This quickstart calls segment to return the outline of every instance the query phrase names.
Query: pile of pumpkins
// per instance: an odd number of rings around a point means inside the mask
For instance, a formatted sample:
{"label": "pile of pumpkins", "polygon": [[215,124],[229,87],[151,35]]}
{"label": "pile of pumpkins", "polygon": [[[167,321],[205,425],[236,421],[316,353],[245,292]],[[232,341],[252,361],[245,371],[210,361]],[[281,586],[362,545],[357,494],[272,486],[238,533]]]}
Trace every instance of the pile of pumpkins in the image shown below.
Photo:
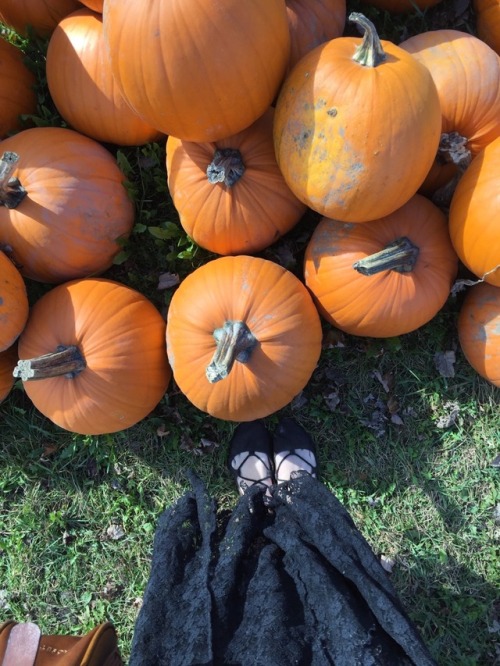
{"label": "pile of pumpkins", "polygon": [[[380,39],[373,24],[361,13],[348,14],[362,36],[343,36],[347,13],[344,0],[182,0],[156,0],[154,8],[144,0],[0,0],[0,20],[21,35],[31,32],[49,38],[45,73],[49,92],[67,127],[22,127],[18,117],[35,113],[34,79],[18,48],[0,39],[0,249],[0,402],[18,377],[35,406],[57,425],[80,434],[112,433],[130,427],[149,414],[165,394],[172,378],[194,406],[215,417],[238,422],[262,418],[287,405],[307,384],[321,356],[322,319],[353,336],[386,337],[409,333],[431,320],[447,301],[461,261],[478,280],[469,288],[458,321],[459,341],[470,364],[493,385],[500,386],[500,238],[497,230],[500,207],[500,6],[498,0],[477,0],[478,37],[447,28],[419,34],[397,45]],[[182,227],[198,245],[221,256],[193,271],[173,293],[166,321],[145,295],[103,276],[134,226],[135,209],[124,188],[124,176],[106,144],[137,146],[153,141],[166,142],[166,179]],[[309,208],[321,217],[306,248],[302,280],[277,263],[256,256],[295,226]],[[24,278],[54,286],[29,309]],[[393,11],[410,11],[410,0],[370,0],[371,4]],[[419,0],[421,9],[438,0]]]}

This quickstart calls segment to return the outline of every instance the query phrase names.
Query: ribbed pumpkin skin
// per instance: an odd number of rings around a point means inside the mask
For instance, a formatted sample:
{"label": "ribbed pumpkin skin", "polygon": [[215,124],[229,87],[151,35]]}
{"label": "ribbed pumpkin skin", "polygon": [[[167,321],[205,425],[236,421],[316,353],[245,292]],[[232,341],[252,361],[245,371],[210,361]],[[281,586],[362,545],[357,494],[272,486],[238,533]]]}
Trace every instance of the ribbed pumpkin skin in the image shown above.
{"label": "ribbed pumpkin skin", "polygon": [[468,146],[473,156],[500,135],[500,58],[493,50],[477,37],[460,31],[443,29],[426,32],[416,35],[401,43],[400,47],[410,53],[430,71],[437,88],[442,112],[442,132],[446,133],[458,131],[460,135],[468,139]]}
{"label": "ribbed pumpkin skin", "polygon": [[451,202],[449,217],[449,225],[451,240],[460,259],[475,275],[493,285],[500,286],[500,253],[499,230],[500,208],[500,136],[476,156],[459,181]]}
{"label": "ribbed pumpkin skin", "polygon": [[[259,251],[270,245],[295,225],[305,212],[306,206],[295,197],[285,182],[276,161],[273,142],[273,109],[269,109],[263,116],[248,128],[234,136],[212,143],[185,142],[170,136],[167,141],[166,158],[169,190],[185,231],[202,247],[221,255],[236,254],[251,254]],[[213,159],[215,149],[239,149],[245,169],[244,173],[234,185],[228,186],[222,182],[213,184],[207,180],[206,169]]]}
{"label": "ribbed pumpkin skin", "polygon": [[[319,316],[309,294],[304,286],[294,275],[277,264],[260,258],[239,255],[216,259],[197,269],[184,280],[172,297],[167,320],[167,350],[175,381],[181,390],[195,406],[215,417],[232,421],[248,421],[267,416],[288,404],[306,385],[319,359],[322,335]],[[206,378],[205,371],[216,349],[213,333],[228,320],[245,322],[259,342],[247,363],[236,362],[227,377],[213,384]]]}
{"label": "ribbed pumpkin skin", "polygon": [[17,345],[14,345],[7,349],[0,352],[0,404],[7,397],[14,384],[15,380],[13,373],[14,368],[16,365],[18,357],[17,352]]}
{"label": "ribbed pumpkin skin", "polygon": [[2,252],[0,252],[0,351],[3,351],[12,346],[24,328],[28,317],[29,307],[27,293],[25,283],[19,271],[8,257]]}
{"label": "ribbed pumpkin skin", "polygon": [[[46,70],[48,87],[53,100],[60,114],[72,128],[96,140],[121,145],[140,145],[160,138],[162,134],[142,121],[125,101],[112,76],[110,60],[103,37],[102,16],[88,9],[81,9],[61,20],[51,36],[47,51]],[[78,91],[77,94],[70,93],[71,90]]]}
{"label": "ribbed pumpkin skin", "polygon": [[[374,337],[392,337],[413,331],[428,322],[445,303],[457,271],[457,258],[449,239],[446,217],[433,203],[420,195],[416,195],[398,211],[382,219],[365,224],[351,224],[323,218],[312,235],[305,254],[305,280],[314,297],[320,312],[329,322],[349,334]],[[361,274],[352,267],[354,263],[381,250],[390,243],[404,236],[420,249],[413,271],[406,273],[389,270],[370,276]]]}
{"label": "ribbed pumpkin skin", "polygon": [[2,0],[0,7],[0,20],[9,26],[15,29],[19,34],[28,35],[28,26],[32,28],[36,34],[45,37],[49,36],[62,18],[81,7],[80,3],[75,0]]}
{"label": "ribbed pumpkin skin", "polygon": [[478,36],[500,55],[500,0],[474,0],[473,4],[476,14],[476,27]]}
{"label": "ribbed pumpkin skin", "polygon": [[346,15],[346,0],[286,0],[287,15],[291,36],[291,47],[289,65],[289,70],[305,55],[321,44],[333,38],[341,36],[344,30]]}
{"label": "ribbed pumpkin skin", "polygon": [[457,323],[460,346],[467,360],[477,373],[494,385],[500,388],[500,288],[486,283],[481,283],[473,286],[469,289],[461,308]]}
{"label": "ribbed pumpkin skin", "polygon": [[90,9],[96,12],[102,13],[103,11],[103,0],[81,0],[81,3]]}
{"label": "ribbed pumpkin skin", "polygon": [[40,298],[32,309],[28,323],[19,341],[19,359],[28,359],[56,351],[59,345],[77,345],[85,358],[87,367],[72,380],[63,376],[24,382],[26,392],[38,410],[59,426],[73,432],[83,434],[100,434],[120,431],[133,425],[146,416],[158,403],[166,391],[171,375],[165,349],[165,322],[153,304],[140,293],[119,283],[100,278],[73,281],[57,286]]}
{"label": "ribbed pumpkin skin", "polygon": [[127,237],[133,225],[135,210],[123,184],[124,178],[114,157],[99,143],[72,130],[61,128],[31,128],[0,142],[0,152],[13,151],[20,156],[14,174],[29,193],[14,210],[0,205],[0,242],[12,247],[12,256],[24,276],[41,282],[56,283],[87,276],[104,271],[111,265],[114,257],[120,249],[117,239]]}
{"label": "ribbed pumpkin skin", "polygon": [[165,133],[189,141],[215,141],[239,132],[260,117],[271,104],[282,81],[289,58],[290,38],[284,0],[220,0],[215,3],[211,0],[159,0],[153,4],[146,0],[107,0],[104,7],[104,32],[109,48],[114,76],[128,102],[147,123]]}
{"label": "ribbed pumpkin skin", "polygon": [[316,48],[299,62],[286,79],[277,101],[274,132],[277,160],[287,183],[298,198],[320,214],[346,222],[366,222],[389,214],[404,204],[418,190],[431,166],[438,148],[441,126],[441,115],[436,88],[427,69],[403,50],[384,40],[382,45],[387,54],[387,60],[374,68],[363,66],[352,60],[355,48],[362,41],[358,38],[340,37]]}
{"label": "ribbed pumpkin skin", "polygon": [[21,129],[22,125],[19,116],[23,114],[33,114],[36,109],[36,97],[33,87],[35,83],[35,78],[33,74],[27,67],[23,61],[23,54],[20,49],[0,38],[0,139],[4,138],[10,133]]}

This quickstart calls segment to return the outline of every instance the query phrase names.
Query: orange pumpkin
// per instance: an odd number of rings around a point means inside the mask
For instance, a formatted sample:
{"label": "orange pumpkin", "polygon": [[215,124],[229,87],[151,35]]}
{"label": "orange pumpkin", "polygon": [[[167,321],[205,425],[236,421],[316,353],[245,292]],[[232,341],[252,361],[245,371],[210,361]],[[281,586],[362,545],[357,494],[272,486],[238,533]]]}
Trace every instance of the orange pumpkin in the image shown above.
{"label": "orange pumpkin", "polygon": [[470,271],[490,284],[500,286],[500,246],[499,237],[500,201],[500,136],[476,156],[459,181],[451,202],[449,217],[449,224],[451,240],[460,259]]}
{"label": "orange pumpkin", "polygon": [[58,23],[63,17],[76,10],[82,5],[76,0],[2,0],[0,7],[0,20],[20,34],[27,36],[30,28],[38,35],[45,37],[50,35]]}
{"label": "orange pumpkin", "polygon": [[480,38],[500,55],[500,0],[474,0],[473,4],[476,14],[476,26],[477,34]]}
{"label": "orange pumpkin", "polygon": [[[0,200],[4,205],[0,207],[0,243],[10,246],[13,258],[24,276],[41,282],[54,283],[102,272],[107,269],[120,249],[118,240],[127,237],[133,225],[135,209],[124,187],[124,177],[114,157],[99,143],[72,130],[61,128],[44,127],[25,130],[0,143],[0,154],[7,153],[18,157],[0,177]],[[18,182],[10,183],[9,178],[12,173]]]}
{"label": "orange pumpkin", "polygon": [[410,332],[424,325],[439,311],[446,301],[456,274],[458,261],[449,239],[446,217],[437,206],[421,195],[416,195],[402,207],[387,217],[365,224],[349,224],[323,217],[312,236],[305,253],[305,280],[314,297],[320,312],[330,323],[349,334],[374,337],[391,337]]}
{"label": "orange pumpkin", "polygon": [[306,385],[319,359],[322,338],[319,316],[305,287],[293,274],[277,264],[260,258],[240,255],[215,259],[195,270],[183,281],[172,297],[167,320],[167,350],[175,380],[181,390],[196,407],[218,418],[234,421],[247,421],[267,416],[289,403]]}
{"label": "orange pumpkin", "polygon": [[290,38],[284,0],[253,0],[249,3],[236,0],[184,0],[180,2],[156,0],[153,12],[151,3],[145,0],[107,0],[104,6],[104,31],[110,52],[113,74],[127,101],[146,122],[169,135],[193,142],[215,141],[239,132],[259,118],[272,103],[282,81],[289,58]]}
{"label": "orange pumpkin", "polygon": [[0,251],[0,351],[3,351],[12,346],[24,328],[28,317],[29,307],[27,293],[25,283],[20,273],[13,263],[4,253]]}
{"label": "orange pumpkin", "polygon": [[286,0],[286,6],[291,38],[291,47],[289,65],[289,70],[305,55],[319,45],[331,39],[341,36],[344,30],[346,15],[346,0]]}
{"label": "orange pumpkin", "polygon": [[480,283],[469,288],[464,301],[461,307],[457,323],[460,346],[467,360],[477,373],[494,385],[500,388],[500,288],[486,283]]}
{"label": "orange pumpkin", "polygon": [[90,278],[70,282],[57,286],[40,298],[32,309],[27,326],[19,340],[19,360],[14,373],[23,380],[26,392],[38,410],[59,426],[75,433],[94,435],[119,431],[130,427],[148,415],[163,397],[171,376],[165,349],[165,322],[154,305],[142,294],[120,283],[100,278]]}
{"label": "orange pumpkin", "polygon": [[[440,101],[442,116],[442,133],[441,146],[438,157],[439,171],[446,170],[449,174],[449,164],[453,164],[463,172],[472,158],[494,139],[500,136],[500,57],[488,46],[475,36],[456,30],[441,29],[418,34],[401,43],[400,47],[412,54],[417,60],[429,69],[436,85]],[[426,183],[426,191],[434,190],[438,182],[433,179]],[[439,174],[434,174],[434,178],[440,178]]]}
{"label": "orange pumpkin", "polygon": [[25,64],[22,51],[0,37],[0,140],[10,133],[20,130],[22,126],[20,115],[25,114],[33,114],[36,109],[36,97],[33,87],[35,83],[35,77]]}
{"label": "orange pumpkin", "polygon": [[270,245],[295,225],[307,208],[292,193],[285,182],[275,159],[273,141],[273,110],[269,109],[258,121],[238,134],[215,143],[202,143],[184,142],[174,137],[167,138],[166,161],[170,194],[179,214],[181,223],[186,232],[202,247],[218,254],[245,254],[257,252]]}
{"label": "orange pumpkin", "polygon": [[[47,83],[52,98],[60,114],[72,128],[96,140],[121,145],[140,145],[160,138],[161,133],[148,125],[135,113],[125,101],[113,79],[109,57],[104,41],[102,26],[102,15],[87,9],[81,9],[62,19],[53,32],[48,45],[46,64]],[[69,94],[70,90],[78,91],[78,94]]]}
{"label": "orange pumpkin", "polygon": [[365,222],[389,214],[404,204],[419,188],[431,166],[438,148],[441,125],[441,114],[436,87],[428,70],[402,49],[389,42],[380,43],[373,24],[360,14],[351,14],[350,19],[360,23],[366,31],[362,40],[355,37],[339,37],[318,47],[304,57],[294,68],[284,83],[277,101],[274,132],[277,160],[287,183],[298,198],[322,215],[349,222]]}
{"label": "orange pumpkin", "polygon": [[17,363],[18,358],[17,349],[17,345],[13,345],[12,347],[0,352],[0,404],[7,397],[14,384],[15,380],[13,375],[13,371]]}
{"label": "orange pumpkin", "polygon": [[90,9],[96,12],[102,13],[103,11],[103,0],[81,0],[81,3]]}

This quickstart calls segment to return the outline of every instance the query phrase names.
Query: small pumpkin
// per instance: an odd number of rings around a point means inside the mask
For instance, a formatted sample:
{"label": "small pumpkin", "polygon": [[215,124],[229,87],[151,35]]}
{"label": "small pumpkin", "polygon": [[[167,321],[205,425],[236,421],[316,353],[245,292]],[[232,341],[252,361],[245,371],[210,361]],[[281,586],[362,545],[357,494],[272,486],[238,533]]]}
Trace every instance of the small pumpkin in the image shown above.
{"label": "small pumpkin", "polygon": [[457,325],[460,345],[463,353],[467,360],[477,373],[494,385],[500,388],[500,287],[485,283],[479,283],[469,288],[460,310]]}
{"label": "small pumpkin", "polygon": [[27,37],[31,29],[38,35],[42,37],[48,37],[62,18],[81,7],[80,3],[75,0],[2,0],[0,7],[0,20],[6,25],[13,28],[16,32]]}
{"label": "small pumpkin", "polygon": [[123,145],[141,145],[148,142],[158,140],[161,136],[160,132],[146,124],[127,104],[113,79],[109,57],[103,37],[102,15],[87,9],[81,9],[63,18],[52,33],[48,46],[46,60],[46,73],[49,92],[60,114],[72,128],[98,141]]}
{"label": "small pumpkin", "polygon": [[[445,170],[449,173],[450,164],[455,165],[453,171],[462,173],[474,156],[500,135],[500,57],[485,43],[471,34],[449,29],[427,31],[400,42],[400,46],[430,70],[438,92],[442,115],[442,134],[439,152],[437,157],[439,170]],[[438,183],[433,179],[425,184],[427,191],[434,189],[431,183]],[[440,177],[435,173],[432,179]]]}
{"label": "small pumpkin", "polygon": [[449,226],[451,239],[456,252],[466,267],[478,277],[493,285],[500,286],[500,249],[498,221],[500,217],[500,136],[483,149],[473,160],[462,176],[452,197],[449,215]]}
{"label": "small pumpkin", "polygon": [[320,214],[347,222],[365,222],[387,215],[403,205],[420,187],[433,162],[438,147],[441,127],[441,113],[436,87],[428,70],[402,49],[389,42],[380,42],[373,23],[360,14],[352,13],[349,18],[365,29],[363,40],[354,37],[339,37],[319,46],[300,60],[283,84],[276,106],[274,133],[277,161],[290,188],[301,201]]}
{"label": "small pumpkin", "polygon": [[57,425],[72,432],[91,435],[116,432],[130,427],[148,415],[156,406],[164,395],[171,377],[165,346],[165,322],[155,306],[142,294],[122,284],[102,278],[88,278],[59,285],[42,296],[33,306],[28,323],[18,342],[19,361],[14,372],[15,376],[21,378],[26,392],[36,408]]}
{"label": "small pumpkin", "polygon": [[24,277],[48,283],[57,283],[102,272],[110,267],[116,254],[120,251],[119,241],[130,235],[135,215],[135,208],[124,186],[124,176],[119,168],[115,157],[98,142],[70,129],[50,127],[38,127],[22,131],[0,143],[0,155],[5,156],[0,179],[0,244],[8,245],[12,250],[12,257]]}
{"label": "small pumpkin", "polygon": [[248,128],[235,135],[213,143],[200,143],[186,142],[170,136],[166,146],[166,161],[169,190],[184,229],[201,247],[222,255],[255,253],[272,244],[298,222],[306,210],[306,206],[295,197],[285,182],[276,161],[273,143],[273,109],[268,109],[265,114]]}
{"label": "small pumpkin", "polygon": [[305,55],[319,45],[334,38],[341,36],[344,30],[346,15],[346,0],[286,0],[287,14],[291,37],[291,48],[288,68],[290,69]]}
{"label": "small pumpkin", "polygon": [[196,407],[218,418],[233,421],[248,421],[267,416],[288,404],[307,384],[320,356],[322,335],[319,315],[306,288],[292,273],[275,263],[261,258],[240,255],[233,257],[223,257],[210,261],[187,276],[173,295],[169,308],[167,322],[167,350],[175,381],[181,390]]}
{"label": "small pumpkin", "polygon": [[496,53],[500,55],[500,0],[474,0],[473,4],[476,14],[476,28],[478,37],[491,47]]}
{"label": "small pumpkin", "polygon": [[26,286],[23,277],[10,259],[5,253],[0,251],[0,352],[12,346],[24,328],[28,317],[29,307]]}
{"label": "small pumpkin", "polygon": [[13,371],[17,363],[18,358],[17,349],[17,345],[14,345],[7,349],[0,352],[0,403],[3,402],[10,392],[14,384],[15,380],[13,375]]}
{"label": "small pumpkin", "polygon": [[344,223],[324,217],[316,228],[306,249],[304,266],[306,286],[310,289],[320,312],[330,323],[349,334],[374,337],[391,337],[407,333],[420,327],[432,319],[446,302],[457,271],[458,260],[450,242],[446,217],[437,206],[421,195],[415,195],[402,207],[385,218],[364,224]]}
{"label": "small pumpkin", "polygon": [[0,139],[4,138],[10,133],[22,129],[21,115],[34,113],[36,109],[36,95],[34,91],[35,77],[25,64],[23,58],[23,52],[15,46],[0,37]]}
{"label": "small pumpkin", "polygon": [[184,0],[180,2],[156,0],[153,12],[149,0],[106,0],[103,13],[105,38],[109,49],[113,74],[126,100],[147,123],[168,135],[195,142],[215,141],[234,134],[249,126],[262,115],[275,99],[287,66],[290,47],[290,37],[284,0],[253,0],[249,3],[236,0]]}

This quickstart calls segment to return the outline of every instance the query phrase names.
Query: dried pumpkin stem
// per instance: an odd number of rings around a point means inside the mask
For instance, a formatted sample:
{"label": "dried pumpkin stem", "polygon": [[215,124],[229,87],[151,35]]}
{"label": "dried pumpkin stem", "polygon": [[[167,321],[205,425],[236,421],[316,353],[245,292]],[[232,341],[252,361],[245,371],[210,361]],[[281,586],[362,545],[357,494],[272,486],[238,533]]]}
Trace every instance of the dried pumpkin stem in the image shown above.
{"label": "dried pumpkin stem", "polygon": [[42,379],[63,376],[70,379],[74,378],[86,367],[86,363],[85,359],[77,346],[73,345],[65,346],[60,344],[55,352],[49,353],[33,359],[19,360],[13,372],[14,377],[20,378],[24,381]]}
{"label": "dried pumpkin stem", "polygon": [[353,58],[353,60],[361,65],[369,67],[375,67],[386,60],[386,55],[383,49],[377,32],[374,24],[369,19],[359,12],[353,12],[348,17],[349,21],[356,24],[363,32],[363,39],[361,44],[357,46]]}
{"label": "dried pumpkin stem", "polygon": [[249,361],[253,350],[258,342],[254,335],[243,321],[226,321],[223,327],[216,329],[213,334],[217,343],[217,347],[213,357],[206,370],[206,376],[210,383],[215,383],[227,377],[232,368],[235,361],[245,363]]}
{"label": "dried pumpkin stem", "polygon": [[16,208],[26,195],[27,192],[16,177],[11,177],[13,172],[20,157],[15,152],[5,151],[0,159],[0,204],[10,209]]}
{"label": "dried pumpkin stem", "polygon": [[468,139],[460,135],[457,131],[447,133],[442,133],[438,150],[438,160],[444,163],[454,163],[462,174],[470,164],[472,159],[472,153],[467,146]]}
{"label": "dried pumpkin stem", "polygon": [[228,187],[232,187],[243,175],[245,168],[240,151],[237,149],[226,148],[224,149],[216,149],[212,161],[207,168],[206,174],[210,184],[224,183]]}
{"label": "dried pumpkin stem", "polygon": [[418,258],[419,248],[412,243],[407,237],[401,237],[388,245],[380,251],[354,263],[353,268],[363,275],[370,276],[384,271],[393,270],[397,272],[404,273],[412,271]]}

